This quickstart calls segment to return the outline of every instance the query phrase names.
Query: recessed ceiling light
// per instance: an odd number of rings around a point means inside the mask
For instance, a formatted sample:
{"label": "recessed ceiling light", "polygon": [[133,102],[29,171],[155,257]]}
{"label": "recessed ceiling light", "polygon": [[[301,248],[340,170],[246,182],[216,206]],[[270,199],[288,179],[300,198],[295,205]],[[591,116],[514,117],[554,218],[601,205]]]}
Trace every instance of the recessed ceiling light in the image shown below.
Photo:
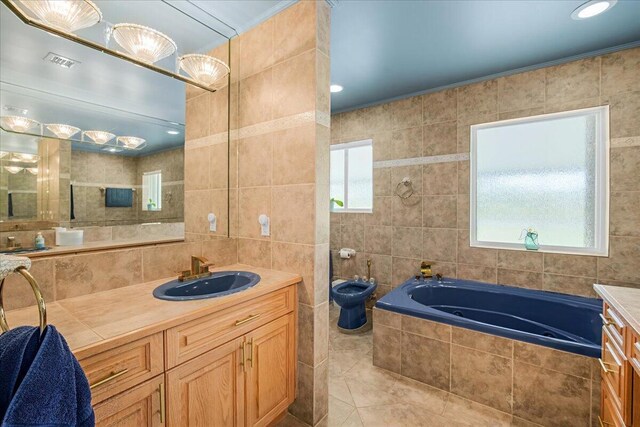
{"label": "recessed ceiling light", "polygon": [[333,93],[337,93],[342,91],[343,90],[343,86],[335,84],[331,84],[333,85],[330,85],[330,92]]}
{"label": "recessed ceiling light", "polygon": [[42,60],[48,61],[56,65],[69,69],[81,62],[55,53],[54,53],[50,51]]}
{"label": "recessed ceiling light", "polygon": [[575,20],[581,20],[590,18],[601,14],[610,9],[617,3],[617,0],[592,0],[583,4],[577,8],[571,13],[571,17]]}
{"label": "recessed ceiling light", "polygon": [[171,135],[178,135],[180,132],[176,130],[167,130],[166,132]]}

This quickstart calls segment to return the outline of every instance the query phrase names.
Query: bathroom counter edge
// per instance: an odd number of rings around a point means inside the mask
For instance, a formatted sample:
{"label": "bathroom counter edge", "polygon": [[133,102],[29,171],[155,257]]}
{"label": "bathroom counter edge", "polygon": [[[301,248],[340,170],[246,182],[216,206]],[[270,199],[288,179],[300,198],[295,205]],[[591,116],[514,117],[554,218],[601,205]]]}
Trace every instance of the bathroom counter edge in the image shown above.
{"label": "bathroom counter edge", "polygon": [[594,284],[594,291],[615,310],[623,318],[622,320],[634,331],[636,335],[640,335],[640,289],[626,287]]}

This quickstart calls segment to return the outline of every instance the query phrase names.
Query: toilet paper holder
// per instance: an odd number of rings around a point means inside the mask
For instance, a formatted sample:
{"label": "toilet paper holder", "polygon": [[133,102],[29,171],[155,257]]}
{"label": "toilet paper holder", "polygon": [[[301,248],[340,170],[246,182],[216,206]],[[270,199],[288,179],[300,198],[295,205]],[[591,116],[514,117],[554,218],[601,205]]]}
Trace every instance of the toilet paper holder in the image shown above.
{"label": "toilet paper holder", "polygon": [[348,259],[356,255],[356,251],[354,249],[348,248],[341,248],[339,252],[340,258],[344,259]]}

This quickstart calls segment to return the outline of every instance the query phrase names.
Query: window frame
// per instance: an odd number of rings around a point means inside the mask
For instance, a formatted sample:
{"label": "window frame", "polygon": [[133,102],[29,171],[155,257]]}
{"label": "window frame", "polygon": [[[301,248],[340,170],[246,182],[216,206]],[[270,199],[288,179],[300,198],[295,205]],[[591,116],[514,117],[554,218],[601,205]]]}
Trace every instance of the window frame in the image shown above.
{"label": "window frame", "polygon": [[[330,152],[335,151],[344,150],[344,206],[338,209],[332,209],[330,204],[330,212],[335,213],[373,213],[373,144],[373,140],[370,138],[367,139],[335,144],[330,145]],[[349,150],[353,148],[363,147],[370,146],[372,151],[371,174],[372,198],[371,203],[372,205],[370,209],[354,208],[349,208],[348,205],[349,196],[348,187],[348,180],[349,176],[348,172]]]}
{"label": "window frame", "polygon": [[[141,188],[142,196],[142,202],[141,207],[142,211],[149,212],[157,212],[162,210],[162,170],[155,170],[151,171],[143,172],[142,177],[142,184]],[[146,176],[150,176],[153,175],[159,175],[159,182],[160,186],[158,190],[159,198],[156,204],[156,209],[149,210],[147,206],[149,191],[148,189],[145,193],[145,187],[144,182]]]}
{"label": "window frame", "polygon": [[[601,106],[498,121],[474,125],[471,125],[470,134],[470,227],[469,238],[471,247],[550,253],[577,255],[608,256],[609,252],[609,218],[610,164],[609,105]],[[551,245],[540,245],[537,251],[526,250],[524,244],[483,241],[477,240],[477,181],[476,177],[477,169],[477,132],[482,129],[493,128],[525,123],[538,122],[561,118],[582,116],[595,113],[596,121],[595,176],[596,183],[594,197],[595,214],[594,219],[594,246],[587,248]]]}

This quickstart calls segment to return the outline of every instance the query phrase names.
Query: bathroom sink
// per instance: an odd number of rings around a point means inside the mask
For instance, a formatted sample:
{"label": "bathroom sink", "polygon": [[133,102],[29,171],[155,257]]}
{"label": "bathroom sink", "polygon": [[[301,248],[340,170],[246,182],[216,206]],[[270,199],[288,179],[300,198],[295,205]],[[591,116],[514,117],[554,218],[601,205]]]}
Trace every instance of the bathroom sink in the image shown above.
{"label": "bathroom sink", "polygon": [[214,273],[209,277],[201,278],[184,282],[176,280],[166,283],[156,288],[153,292],[155,298],[174,301],[191,300],[213,298],[240,292],[256,285],[260,280],[260,276],[254,273],[242,271],[224,271]]}

